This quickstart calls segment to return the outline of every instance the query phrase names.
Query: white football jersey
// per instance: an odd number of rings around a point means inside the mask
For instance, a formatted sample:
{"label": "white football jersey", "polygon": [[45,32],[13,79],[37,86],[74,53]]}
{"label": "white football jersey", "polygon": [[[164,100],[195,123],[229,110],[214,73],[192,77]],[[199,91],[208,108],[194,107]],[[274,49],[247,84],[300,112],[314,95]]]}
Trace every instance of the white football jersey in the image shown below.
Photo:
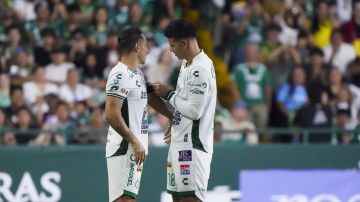
{"label": "white football jersey", "polygon": [[195,56],[191,64],[187,67],[185,60],[182,64],[178,78],[176,90],[168,96],[169,103],[175,108],[175,112],[172,127],[171,147],[191,147],[209,153],[213,152],[214,119],[217,96],[217,90],[214,65],[211,59],[202,51],[196,56]]}
{"label": "white football jersey", "polygon": [[[139,70],[134,70],[119,62],[111,71],[108,78],[106,86],[106,96],[112,96],[124,100],[122,109],[112,109],[115,110],[121,110],[122,116],[128,127],[141,143],[148,154],[148,125],[147,102],[147,94],[146,85],[143,73]],[[106,149],[106,157],[126,154],[129,149],[131,149],[131,144],[119,134],[110,126],[109,127]]]}

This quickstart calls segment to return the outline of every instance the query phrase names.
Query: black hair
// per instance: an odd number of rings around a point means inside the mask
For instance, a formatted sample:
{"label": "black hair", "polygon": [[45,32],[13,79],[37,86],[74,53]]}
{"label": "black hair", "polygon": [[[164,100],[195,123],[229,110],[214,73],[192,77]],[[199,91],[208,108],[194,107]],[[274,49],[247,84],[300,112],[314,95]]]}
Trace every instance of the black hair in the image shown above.
{"label": "black hair", "polygon": [[324,52],[320,49],[315,47],[310,50],[310,55],[312,56],[316,55],[320,55],[320,56],[324,57]]}
{"label": "black hair", "polygon": [[324,89],[322,85],[318,85],[318,83],[312,83],[307,87],[308,95],[309,100],[311,104],[317,104],[322,102],[322,94],[324,91]]}
{"label": "black hair", "polygon": [[313,33],[317,32],[320,28],[320,20],[317,15],[317,11],[319,8],[321,4],[325,4],[328,5],[327,1],[325,0],[318,0],[315,4],[315,8],[316,10],[313,17],[313,21],[311,27],[311,32]]}
{"label": "black hair", "polygon": [[183,19],[178,19],[173,21],[165,28],[164,32],[166,37],[169,38],[173,38],[176,40],[178,40],[190,38],[195,38],[197,37],[197,33],[194,25],[190,22]]}
{"label": "black hair", "polygon": [[127,54],[131,52],[135,46],[135,45],[139,40],[143,39],[143,32],[137,27],[131,27],[124,30],[119,34],[118,39],[119,51],[121,55],[123,54]]}
{"label": "black hair", "polygon": [[[293,79],[293,75],[296,69],[302,69],[304,72],[305,70],[302,65],[298,64],[295,64],[292,69],[288,77],[288,82],[290,86],[290,88],[288,92],[288,95],[291,96],[295,93],[296,86],[294,81]],[[306,81],[305,82],[306,84]]]}
{"label": "black hair", "polygon": [[50,28],[47,27],[47,28],[42,29],[40,35],[41,33],[41,37],[49,36],[56,37],[56,35],[54,29]]}
{"label": "black hair", "polygon": [[9,26],[5,28],[5,33],[8,34],[9,34],[9,32],[13,29],[17,29],[21,35],[21,31],[19,26],[15,24],[12,24],[10,25]]}
{"label": "black hair", "polygon": [[76,3],[72,4],[71,4],[67,6],[67,9],[68,13],[79,12],[81,11],[79,5]]}
{"label": "black hair", "polygon": [[301,38],[308,38],[309,35],[307,31],[304,30],[300,30],[300,31],[298,35],[298,39]]}
{"label": "black hair", "polygon": [[37,13],[41,7],[42,9],[43,5],[45,7],[48,9],[48,5],[46,3],[42,2],[39,2],[35,4],[34,9],[35,13]]}

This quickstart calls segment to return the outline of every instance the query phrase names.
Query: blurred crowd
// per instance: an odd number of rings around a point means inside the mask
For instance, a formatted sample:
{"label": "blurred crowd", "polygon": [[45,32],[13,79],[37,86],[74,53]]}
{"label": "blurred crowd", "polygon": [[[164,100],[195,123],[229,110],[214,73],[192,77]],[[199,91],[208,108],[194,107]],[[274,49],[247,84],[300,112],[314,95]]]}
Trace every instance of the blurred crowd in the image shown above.
{"label": "blurred crowd", "polygon": [[[213,61],[216,69],[219,97],[215,122],[215,141],[220,144],[238,143],[255,145],[261,142],[301,142],[304,137],[300,134],[269,135],[265,128],[336,128],[341,130],[336,135],[338,143],[348,144],[358,142],[358,138],[349,131],[358,129],[360,114],[360,9],[360,0],[152,0],[6,0],[0,2],[0,145],[33,145],[100,144],[106,142],[106,122],[104,118],[105,85],[108,73],[119,61],[117,35],[123,29],[130,26],[139,26],[146,35],[149,51],[143,70],[148,81],[166,83],[175,89],[180,63],[170,51],[163,31],[171,20],[182,17],[191,21],[197,26],[200,45]],[[169,124],[167,119],[151,110],[149,119],[150,145],[163,146],[163,130]],[[310,134],[308,141],[313,142],[328,142],[332,139],[329,131],[322,134]]]}

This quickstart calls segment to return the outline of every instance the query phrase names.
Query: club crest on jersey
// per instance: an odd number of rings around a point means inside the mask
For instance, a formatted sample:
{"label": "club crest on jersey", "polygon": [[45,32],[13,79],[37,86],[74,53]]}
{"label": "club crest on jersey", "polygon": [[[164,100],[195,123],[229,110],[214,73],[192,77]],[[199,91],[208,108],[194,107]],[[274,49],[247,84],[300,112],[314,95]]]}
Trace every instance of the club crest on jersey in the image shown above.
{"label": "club crest on jersey", "polygon": [[179,151],[179,156],[178,161],[192,161],[192,151],[190,150],[181,150],[183,151]]}
{"label": "club crest on jersey", "polygon": [[120,91],[122,94],[127,95],[128,95],[128,90],[125,88],[121,88]]}
{"label": "club crest on jersey", "polygon": [[180,165],[180,174],[183,175],[190,175],[190,171],[191,173],[190,169],[190,165],[186,164],[182,164],[184,165]]}

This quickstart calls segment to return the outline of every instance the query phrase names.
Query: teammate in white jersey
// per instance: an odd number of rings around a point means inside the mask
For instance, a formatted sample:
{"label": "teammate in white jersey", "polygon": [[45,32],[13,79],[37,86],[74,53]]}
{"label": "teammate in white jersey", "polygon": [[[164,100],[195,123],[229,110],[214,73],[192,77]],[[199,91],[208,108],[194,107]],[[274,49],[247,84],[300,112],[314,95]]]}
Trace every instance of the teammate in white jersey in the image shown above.
{"label": "teammate in white jersey", "polygon": [[168,111],[165,104],[149,87],[147,88],[143,74],[138,68],[140,64],[144,64],[148,49],[146,45],[146,39],[143,33],[137,27],[131,27],[121,32],[118,39],[120,50],[120,61],[110,72],[106,86],[106,107],[105,111],[107,120],[110,125],[109,128],[106,148],[109,188],[109,201],[114,202],[135,201],[139,189],[143,164],[146,158],[148,151],[148,122],[147,105],[148,103],[156,110],[172,120],[172,113]]}
{"label": "teammate in white jersey", "polygon": [[188,202],[195,201],[204,201],[205,199],[208,181],[210,173],[210,166],[212,158],[213,146],[214,122],[215,109],[217,96],[217,90],[214,66],[212,60],[199,48],[196,37],[196,29],[191,23],[181,19],[172,22],[165,30],[165,34],[168,39],[171,50],[178,58],[183,60],[175,91],[173,91],[163,84],[157,83],[153,85],[156,93],[165,99],[175,108],[175,112],[172,124],[171,133],[171,141],[168,155],[167,178],[167,190],[173,197],[173,201],[184,201]]}

